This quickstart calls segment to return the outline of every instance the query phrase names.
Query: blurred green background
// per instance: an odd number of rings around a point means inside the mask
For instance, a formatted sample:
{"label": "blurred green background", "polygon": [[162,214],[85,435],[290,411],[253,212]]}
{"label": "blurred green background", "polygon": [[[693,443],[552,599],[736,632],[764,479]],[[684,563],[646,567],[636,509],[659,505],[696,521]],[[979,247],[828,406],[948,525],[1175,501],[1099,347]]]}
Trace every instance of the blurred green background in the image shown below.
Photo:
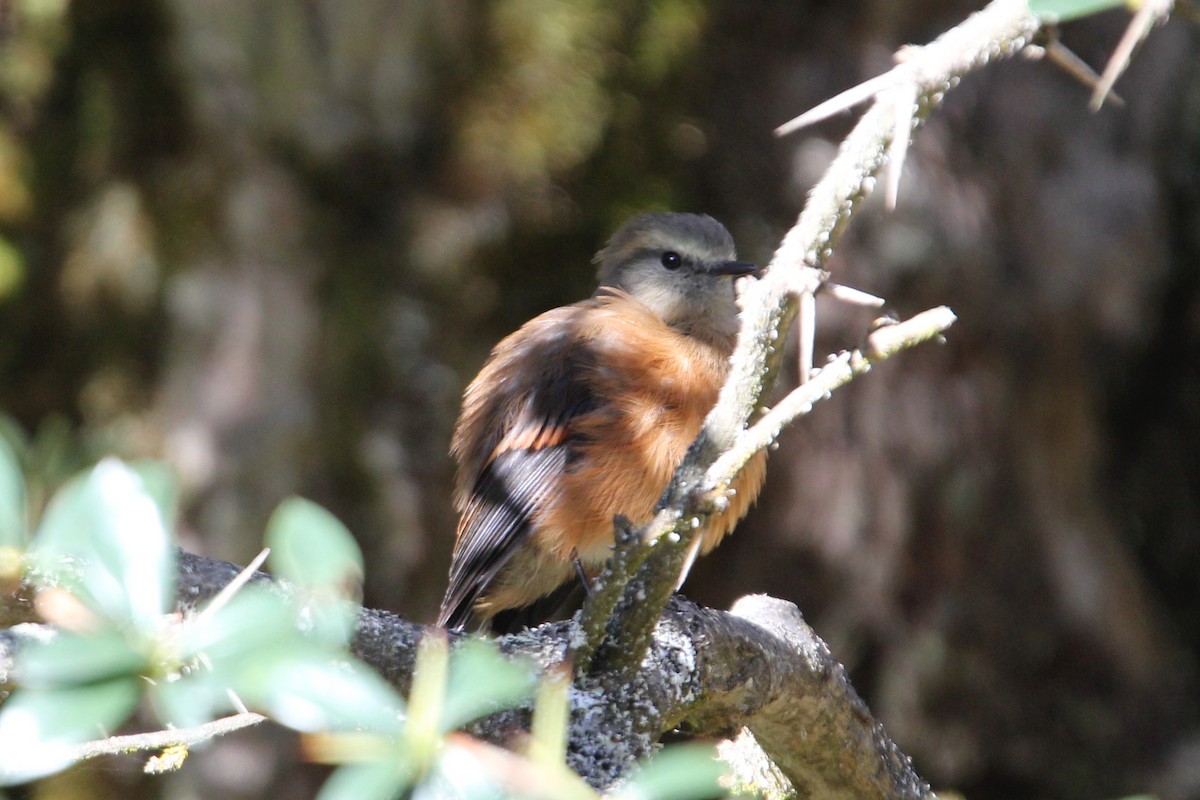
{"label": "blurred green background", "polygon": [[[732,229],[743,257],[765,263],[852,121],[848,116],[779,141],[771,128],[838,91],[887,69],[898,45],[931,39],[978,6],[953,2],[413,0],[14,0],[0,7],[0,406],[29,441],[29,464],[48,486],[103,452],[166,457],[186,487],[185,547],[243,563],[257,551],[269,512],[293,492],[321,502],[352,528],[367,553],[367,603],[426,622],[441,598],[453,531],[447,446],[461,391],[496,341],[529,317],[592,291],[591,255],[628,214],[657,207],[711,213]],[[935,788],[977,798],[1096,798],[1151,791],[1165,798],[1200,797],[1200,28],[1182,17],[1154,32],[1117,88],[1126,105],[1087,112],[1087,90],[1047,63],[1015,60],[967,78],[920,133],[911,152],[895,213],[869,201],[831,264],[838,280],[886,297],[905,315],[945,302],[961,316],[947,342],[895,358],[818,409],[785,436],[757,509],[717,553],[698,564],[685,593],[722,608],[744,593],[766,592],[796,601],[901,747]],[[38,797],[293,797],[311,794],[314,768],[295,769],[295,741],[260,731],[209,747],[175,777],[142,779],[135,763],[90,764],[43,787]],[[1063,40],[1094,65],[1102,65],[1129,17],[1113,12],[1067,26]],[[821,302],[820,343],[826,350],[856,344],[871,315]]]}

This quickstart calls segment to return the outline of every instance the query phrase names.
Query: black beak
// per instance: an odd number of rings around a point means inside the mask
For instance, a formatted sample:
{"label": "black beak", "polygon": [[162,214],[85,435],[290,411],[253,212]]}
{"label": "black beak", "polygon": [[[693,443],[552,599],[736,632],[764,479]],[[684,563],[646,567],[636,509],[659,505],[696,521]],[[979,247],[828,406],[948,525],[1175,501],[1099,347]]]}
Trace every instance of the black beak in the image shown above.
{"label": "black beak", "polygon": [[759,273],[761,270],[756,264],[738,261],[728,261],[715,264],[711,267],[710,272],[715,275],[727,275],[735,277]]}

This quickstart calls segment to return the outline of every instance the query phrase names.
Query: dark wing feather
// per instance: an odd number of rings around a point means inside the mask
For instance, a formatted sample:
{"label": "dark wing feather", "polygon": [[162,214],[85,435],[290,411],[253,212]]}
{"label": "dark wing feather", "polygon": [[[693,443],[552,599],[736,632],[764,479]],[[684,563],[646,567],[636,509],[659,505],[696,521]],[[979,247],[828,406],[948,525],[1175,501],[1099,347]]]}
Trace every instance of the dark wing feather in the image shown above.
{"label": "dark wing feather", "polygon": [[573,419],[595,408],[595,401],[583,380],[589,355],[586,347],[577,347],[571,334],[580,305],[551,311],[499,345],[493,358],[468,391],[469,398],[480,387],[488,387],[490,395],[473,398],[478,405],[466,407],[459,427],[468,426],[471,434],[455,440],[460,469],[477,470],[473,481],[468,473],[460,506],[461,515],[448,586],[437,624],[459,628],[473,620],[473,607],[531,534],[533,516],[556,492],[559,477],[569,468],[577,442],[571,431]]}
{"label": "dark wing feather", "polygon": [[556,476],[565,468],[569,448],[563,444],[536,450],[510,450],[502,453],[485,467],[473,489],[468,505],[463,514],[463,524],[451,569],[448,589],[443,601],[438,624],[450,627],[461,627],[471,621],[473,606],[531,532],[530,517],[543,501]]}

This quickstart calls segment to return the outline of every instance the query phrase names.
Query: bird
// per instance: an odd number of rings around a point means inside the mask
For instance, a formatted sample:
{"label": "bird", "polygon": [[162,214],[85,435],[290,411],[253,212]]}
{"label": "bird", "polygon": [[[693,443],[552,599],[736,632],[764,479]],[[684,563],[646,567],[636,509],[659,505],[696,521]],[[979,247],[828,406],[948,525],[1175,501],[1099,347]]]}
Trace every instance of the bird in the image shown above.
{"label": "bird", "polygon": [[[541,602],[578,578],[583,586],[600,571],[614,544],[614,519],[620,514],[638,527],[652,519],[659,499],[714,403],[727,374],[739,326],[734,279],[758,273],[759,267],[737,259],[732,235],[711,216],[676,212],[638,214],[620,227],[594,258],[599,286],[589,299],[542,313],[499,342],[466,392],[450,445],[457,468],[453,499],[459,518],[446,591],[436,623],[442,627],[505,630],[501,621]],[[710,552],[751,507],[765,478],[765,452],[749,462],[733,484],[728,504],[697,535],[693,546],[703,553]]]}

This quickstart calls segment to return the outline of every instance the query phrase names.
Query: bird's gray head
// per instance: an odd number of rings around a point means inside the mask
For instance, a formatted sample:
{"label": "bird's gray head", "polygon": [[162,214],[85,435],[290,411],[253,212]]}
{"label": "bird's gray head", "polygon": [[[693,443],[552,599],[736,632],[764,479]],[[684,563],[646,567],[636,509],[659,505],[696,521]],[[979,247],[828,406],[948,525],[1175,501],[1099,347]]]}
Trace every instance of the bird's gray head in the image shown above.
{"label": "bird's gray head", "polygon": [[756,265],[737,261],[732,237],[723,225],[710,216],[664,212],[639,215],[627,222],[595,257],[601,287],[614,287],[623,290],[658,314],[667,324],[685,333],[718,342],[729,342],[736,336],[738,321],[732,278],[757,271]]}

